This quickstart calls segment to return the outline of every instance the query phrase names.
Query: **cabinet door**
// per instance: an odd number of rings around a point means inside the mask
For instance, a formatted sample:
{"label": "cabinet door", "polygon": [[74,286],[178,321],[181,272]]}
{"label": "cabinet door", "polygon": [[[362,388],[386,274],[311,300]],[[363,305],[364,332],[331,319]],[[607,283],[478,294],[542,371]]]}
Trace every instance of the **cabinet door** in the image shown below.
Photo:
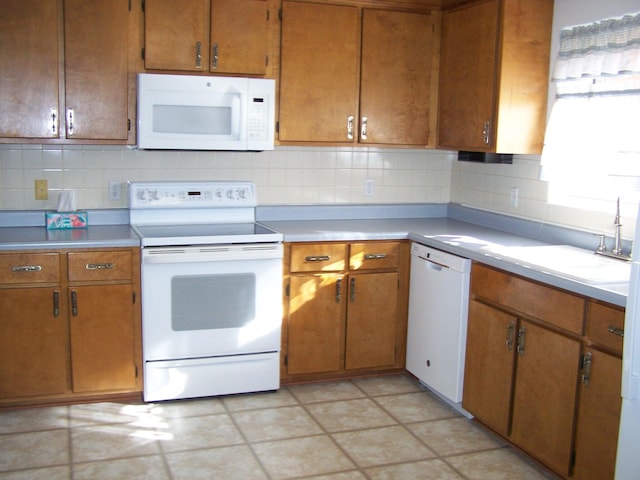
{"label": "cabinet door", "polygon": [[288,349],[287,370],[289,374],[309,373],[338,371],[344,367],[345,296],[347,295],[346,278],[343,274],[320,274],[316,275],[291,275],[290,280],[290,295],[288,335]]}
{"label": "cabinet door", "polygon": [[144,60],[146,69],[197,71],[208,71],[209,57],[209,0],[145,0],[144,28],[145,40],[145,49]]}
{"label": "cabinet door", "polygon": [[491,133],[494,122],[494,111],[496,102],[494,90],[496,74],[499,0],[488,0],[443,13],[439,92],[438,146],[471,150],[488,150],[494,145]]}
{"label": "cabinet door", "polygon": [[58,38],[58,13],[57,2],[48,0],[3,0],[0,4],[0,82],[0,137],[45,138],[57,138],[59,134],[59,79]]}
{"label": "cabinet door", "polygon": [[346,354],[345,369],[353,369],[375,367],[394,367],[395,359],[398,289],[398,272],[388,272],[390,273],[350,274],[349,282],[346,340]]}
{"label": "cabinet door", "polygon": [[516,317],[471,299],[469,306],[463,397],[463,407],[495,431],[506,436],[508,432],[514,369],[515,331],[517,321]]}
{"label": "cabinet door", "polygon": [[89,286],[75,286],[69,288],[70,314],[72,374],[73,392],[85,392],[119,390],[132,390],[136,385],[136,370],[134,349],[133,290],[130,284],[117,285]]}
{"label": "cabinet door", "polygon": [[66,137],[70,139],[117,140],[127,140],[128,134],[128,0],[65,0],[65,69]]}
{"label": "cabinet door", "polygon": [[0,289],[0,378],[0,399],[29,396],[62,394],[66,391],[67,379],[67,350],[66,311],[63,307],[64,298],[59,289],[43,287],[29,288]]}
{"label": "cabinet door", "polygon": [[[356,125],[360,40],[359,12],[356,7],[325,4],[302,3],[284,0],[282,7],[281,62],[280,93],[279,139],[283,141],[354,142]],[[353,130],[349,135],[348,126],[350,117]]]}
{"label": "cabinet door", "polygon": [[621,374],[622,370],[621,359],[612,355],[590,348],[584,353],[590,355],[588,372],[583,366],[583,374],[588,374],[588,381],[582,380],[579,389],[579,406],[576,439],[576,451],[573,478],[577,480],[604,480],[613,479],[614,475],[621,405]]}
{"label": "cabinet door", "polygon": [[267,43],[267,0],[211,0],[211,54],[210,71],[220,73],[237,73],[263,75],[266,73]]}
{"label": "cabinet door", "polygon": [[360,98],[360,142],[411,145],[428,145],[430,141],[432,51],[433,41],[433,16],[425,14],[365,9],[363,15],[361,91]]}
{"label": "cabinet door", "polygon": [[568,476],[571,458],[578,372],[580,359],[580,345],[578,341],[553,332],[527,321],[521,321],[518,331],[518,345],[517,370],[514,394],[511,438],[514,443],[558,472]]}

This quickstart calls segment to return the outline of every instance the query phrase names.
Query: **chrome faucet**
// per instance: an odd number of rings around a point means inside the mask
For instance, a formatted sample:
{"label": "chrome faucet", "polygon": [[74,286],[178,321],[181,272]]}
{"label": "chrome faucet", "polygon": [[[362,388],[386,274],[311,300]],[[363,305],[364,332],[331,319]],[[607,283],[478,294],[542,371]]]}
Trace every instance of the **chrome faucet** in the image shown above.
{"label": "chrome faucet", "polygon": [[605,234],[600,234],[600,242],[595,252],[597,254],[613,258],[629,261],[631,260],[631,251],[628,255],[623,253],[621,242],[621,229],[622,225],[620,217],[620,200],[618,196],[617,202],[616,213],[614,220],[615,232],[613,249],[611,251],[607,251],[605,243]]}

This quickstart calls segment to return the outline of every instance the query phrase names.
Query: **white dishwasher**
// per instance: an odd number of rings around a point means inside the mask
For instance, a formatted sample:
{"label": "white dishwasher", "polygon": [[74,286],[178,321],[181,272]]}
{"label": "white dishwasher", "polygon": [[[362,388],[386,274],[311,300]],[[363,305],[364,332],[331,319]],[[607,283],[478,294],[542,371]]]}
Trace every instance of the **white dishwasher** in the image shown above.
{"label": "white dishwasher", "polygon": [[406,368],[425,385],[462,413],[469,416],[461,407],[463,384],[471,261],[467,259],[419,244],[413,243],[411,247],[411,267]]}

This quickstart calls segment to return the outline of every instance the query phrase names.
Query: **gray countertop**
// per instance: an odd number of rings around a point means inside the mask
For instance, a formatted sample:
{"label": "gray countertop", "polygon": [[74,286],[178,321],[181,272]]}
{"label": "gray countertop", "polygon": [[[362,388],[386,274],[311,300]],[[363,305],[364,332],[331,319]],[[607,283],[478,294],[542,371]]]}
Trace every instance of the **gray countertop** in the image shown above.
{"label": "gray countertop", "polygon": [[135,247],[140,245],[140,239],[127,223],[123,225],[94,225],[80,229],[70,229],[48,230],[44,227],[31,226],[23,227],[0,227],[0,250],[46,249],[57,248],[83,248],[106,247]]}
{"label": "gray countertop", "polygon": [[336,241],[379,240],[392,239],[407,239],[496,267],[535,280],[582,295],[625,307],[629,284],[616,284],[596,285],[561,276],[557,274],[538,270],[506,260],[487,255],[481,249],[488,246],[542,246],[550,243],[450,218],[392,218],[388,219],[347,220],[296,220],[276,221],[262,220],[261,223],[283,234],[285,242]]}

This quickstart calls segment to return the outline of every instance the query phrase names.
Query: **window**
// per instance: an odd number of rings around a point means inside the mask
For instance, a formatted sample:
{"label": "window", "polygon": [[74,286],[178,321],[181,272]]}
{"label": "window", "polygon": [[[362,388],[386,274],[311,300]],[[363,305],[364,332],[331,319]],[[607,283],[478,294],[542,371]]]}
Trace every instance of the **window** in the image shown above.
{"label": "window", "polygon": [[637,204],[640,199],[640,13],[563,30],[560,37],[560,48],[554,72],[557,94],[549,120],[542,157],[541,179],[549,181],[549,202],[591,210],[610,210],[610,202],[620,197],[623,202]]}

